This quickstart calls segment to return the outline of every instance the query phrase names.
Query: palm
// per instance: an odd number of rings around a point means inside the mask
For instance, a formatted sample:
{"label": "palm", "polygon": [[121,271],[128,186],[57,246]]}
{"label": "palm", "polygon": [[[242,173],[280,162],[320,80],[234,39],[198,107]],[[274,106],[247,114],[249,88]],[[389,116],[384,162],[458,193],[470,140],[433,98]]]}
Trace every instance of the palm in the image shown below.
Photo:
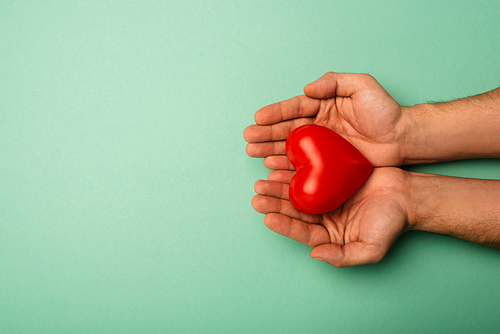
{"label": "palm", "polygon": [[398,126],[402,111],[401,106],[386,93],[381,87],[377,86],[372,90],[360,92],[348,97],[337,97],[321,100],[320,107],[313,123],[328,127],[343,136],[354,145],[376,166],[393,166],[400,165],[398,148],[400,132]]}
{"label": "palm", "polygon": [[313,247],[311,256],[323,259],[329,263],[339,267],[378,262],[382,259],[396,239],[408,228],[405,208],[405,197],[402,189],[404,185],[405,172],[396,168],[376,168],[363,186],[345,203],[341,207],[322,215],[308,215],[295,210],[288,199],[288,183],[294,173],[290,171],[279,171],[271,172],[268,181],[257,181],[256,186],[257,195],[253,201],[253,205],[256,210],[266,214],[265,222],[268,227],[276,232]]}
{"label": "palm", "polygon": [[361,151],[374,166],[393,166],[402,164],[400,148],[404,138],[402,119],[402,108],[371,76],[350,74],[341,76],[333,82],[326,79],[321,80],[313,86],[307,85],[305,91],[308,96],[301,96],[266,107],[258,111],[255,117],[257,124],[249,127],[245,130],[245,138],[249,143],[246,150],[251,157],[268,157],[265,162],[270,169],[294,169],[290,166],[284,166],[288,161],[283,157],[286,153],[284,141],[290,132],[297,127],[306,124],[316,124],[328,127],[343,136]]}

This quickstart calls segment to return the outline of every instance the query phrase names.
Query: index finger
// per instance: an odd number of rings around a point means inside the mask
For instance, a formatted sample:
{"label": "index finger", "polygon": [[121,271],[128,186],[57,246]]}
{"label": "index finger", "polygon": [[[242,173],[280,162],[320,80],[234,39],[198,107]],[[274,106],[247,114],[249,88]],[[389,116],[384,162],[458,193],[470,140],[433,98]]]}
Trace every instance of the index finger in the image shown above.
{"label": "index finger", "polygon": [[266,106],[256,112],[255,117],[256,123],[260,125],[268,125],[278,123],[283,121],[297,118],[310,117],[315,116],[319,110],[321,101],[316,99],[310,98],[304,95],[302,95],[280,102]]}

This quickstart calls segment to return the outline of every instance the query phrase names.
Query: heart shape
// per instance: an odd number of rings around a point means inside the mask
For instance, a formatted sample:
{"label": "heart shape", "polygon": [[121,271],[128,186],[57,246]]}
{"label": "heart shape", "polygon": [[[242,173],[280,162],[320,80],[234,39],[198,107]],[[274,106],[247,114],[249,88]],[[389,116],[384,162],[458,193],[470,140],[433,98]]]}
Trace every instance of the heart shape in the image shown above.
{"label": "heart shape", "polygon": [[345,139],[333,131],[323,126],[308,124],[300,127],[291,132],[286,139],[286,154],[293,165],[296,169],[296,173],[292,179],[289,188],[289,196],[293,206],[302,212],[309,214],[319,214],[328,212],[338,207],[354,194],[368,177],[373,169],[373,165],[351,144]]}

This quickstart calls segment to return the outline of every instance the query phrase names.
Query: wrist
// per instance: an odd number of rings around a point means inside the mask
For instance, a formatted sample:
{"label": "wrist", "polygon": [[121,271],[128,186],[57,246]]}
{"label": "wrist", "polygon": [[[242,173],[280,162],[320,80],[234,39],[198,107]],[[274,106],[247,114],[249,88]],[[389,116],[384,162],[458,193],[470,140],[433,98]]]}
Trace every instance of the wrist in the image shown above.
{"label": "wrist", "polygon": [[402,160],[404,165],[423,164],[433,163],[439,161],[434,150],[436,146],[436,138],[434,134],[436,131],[433,127],[437,124],[432,121],[432,116],[435,112],[434,105],[426,103],[408,107],[403,107],[402,114],[403,133],[404,133],[401,151],[402,153]]}
{"label": "wrist", "polygon": [[440,198],[438,194],[440,189],[439,184],[437,180],[438,176],[430,174],[408,172],[408,204],[407,208],[409,228],[412,230],[429,231],[433,230],[427,225],[430,222],[429,215],[434,211],[433,207],[440,204],[438,203]]}
{"label": "wrist", "polygon": [[391,190],[392,197],[398,202],[401,208],[405,213],[406,219],[405,226],[405,232],[412,230],[418,229],[416,225],[420,222],[420,216],[421,212],[419,209],[419,204],[422,198],[427,197],[421,192],[426,190],[422,183],[418,178],[419,175],[428,175],[406,171],[399,168],[387,167],[389,168],[378,168],[381,170],[387,170],[398,171],[392,174],[391,179],[395,181],[393,183],[389,182],[387,184]]}

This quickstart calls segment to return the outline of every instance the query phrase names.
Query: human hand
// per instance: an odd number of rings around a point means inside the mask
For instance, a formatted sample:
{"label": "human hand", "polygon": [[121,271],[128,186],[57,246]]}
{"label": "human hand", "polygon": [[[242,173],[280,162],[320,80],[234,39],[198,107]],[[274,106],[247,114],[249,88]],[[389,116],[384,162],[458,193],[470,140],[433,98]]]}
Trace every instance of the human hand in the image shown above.
{"label": "human hand", "polygon": [[345,138],[361,151],[374,166],[396,166],[404,164],[405,158],[404,146],[407,134],[407,127],[404,117],[404,110],[382,87],[374,78],[366,74],[355,74],[327,73],[321,78],[307,85],[304,89],[305,95],[267,106],[259,110],[255,115],[256,125],[249,126],[244,133],[244,137],[247,142],[247,154],[252,157],[264,158],[264,164],[271,169],[293,169],[285,155],[285,141],[289,133],[299,126],[306,124],[317,124],[330,128]]}
{"label": "human hand", "polygon": [[408,221],[408,177],[409,173],[397,168],[376,168],[357,192],[340,207],[330,212],[320,215],[309,215],[296,210],[289,201],[288,193],[288,185],[295,172],[282,170],[274,171],[269,174],[267,181],[261,180],[256,182],[255,187],[257,194],[251,202],[255,210],[266,215],[264,220],[267,227],[276,232],[312,247],[311,257],[324,261],[337,267],[344,267],[379,262],[401,234],[410,229]]}

